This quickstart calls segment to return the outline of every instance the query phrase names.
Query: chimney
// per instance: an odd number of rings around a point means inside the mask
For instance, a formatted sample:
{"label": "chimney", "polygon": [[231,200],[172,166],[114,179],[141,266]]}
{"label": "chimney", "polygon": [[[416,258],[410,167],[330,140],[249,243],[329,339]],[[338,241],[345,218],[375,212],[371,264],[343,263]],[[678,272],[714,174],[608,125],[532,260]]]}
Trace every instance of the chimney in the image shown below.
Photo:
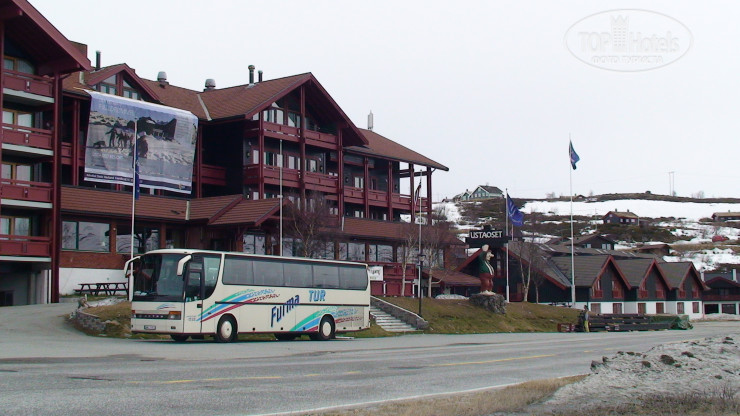
{"label": "chimney", "polygon": [[208,91],[213,90],[216,88],[216,84],[214,79],[209,79],[211,78],[205,80],[205,87],[204,91]]}
{"label": "chimney", "polygon": [[250,85],[254,84],[254,71],[255,67],[254,65],[250,65],[248,66],[249,72],[249,83]]}
{"label": "chimney", "polygon": [[374,117],[372,112],[371,110],[368,116],[368,130],[372,131],[374,126]]}
{"label": "chimney", "polygon": [[169,84],[168,83],[167,79],[167,75],[165,71],[160,71],[157,76],[157,80],[162,88]]}
{"label": "chimney", "polygon": [[95,69],[96,71],[101,69],[101,51],[97,50],[99,51],[96,51],[96,60]]}
{"label": "chimney", "polygon": [[737,277],[737,269],[733,269],[732,272],[732,279],[734,282],[738,282]]}
{"label": "chimney", "polygon": [[258,82],[260,82],[260,84],[263,80],[263,72],[262,70],[258,70]]}

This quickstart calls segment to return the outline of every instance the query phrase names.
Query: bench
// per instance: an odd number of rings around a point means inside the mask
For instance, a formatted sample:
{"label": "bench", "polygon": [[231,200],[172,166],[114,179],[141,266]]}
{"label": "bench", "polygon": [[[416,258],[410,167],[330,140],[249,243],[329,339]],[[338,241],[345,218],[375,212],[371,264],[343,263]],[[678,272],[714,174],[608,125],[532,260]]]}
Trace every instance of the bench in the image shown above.
{"label": "bench", "polygon": [[[671,329],[672,321],[654,321],[651,317],[640,314],[599,314],[589,313],[589,328],[590,332],[608,331],[609,332],[634,331]],[[576,326],[575,330],[579,332],[584,331],[580,322]]]}
{"label": "bench", "polygon": [[106,282],[102,283],[80,283],[80,287],[74,290],[77,294],[88,294],[97,296],[101,294],[109,295],[113,295],[119,292],[126,294],[128,293],[128,282]]}

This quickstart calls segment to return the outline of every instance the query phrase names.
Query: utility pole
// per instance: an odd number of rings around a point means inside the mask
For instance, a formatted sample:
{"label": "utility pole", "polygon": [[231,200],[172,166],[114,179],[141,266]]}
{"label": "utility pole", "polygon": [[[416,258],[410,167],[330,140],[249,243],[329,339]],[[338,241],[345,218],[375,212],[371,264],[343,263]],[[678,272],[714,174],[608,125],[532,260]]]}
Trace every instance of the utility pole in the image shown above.
{"label": "utility pole", "polygon": [[669,194],[670,196],[674,196],[675,192],[674,185],[674,171],[670,171],[668,172],[669,176]]}

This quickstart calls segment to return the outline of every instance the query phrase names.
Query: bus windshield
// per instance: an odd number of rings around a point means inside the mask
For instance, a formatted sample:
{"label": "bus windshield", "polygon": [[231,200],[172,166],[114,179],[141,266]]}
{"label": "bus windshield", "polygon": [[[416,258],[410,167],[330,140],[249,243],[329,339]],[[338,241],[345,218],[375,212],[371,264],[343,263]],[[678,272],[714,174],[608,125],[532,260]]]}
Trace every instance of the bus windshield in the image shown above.
{"label": "bus windshield", "polygon": [[184,285],[184,274],[178,277],[177,272],[178,262],[186,255],[182,254],[157,254],[155,255],[143,255],[140,260],[134,263],[133,300],[148,300],[179,301],[183,301]]}

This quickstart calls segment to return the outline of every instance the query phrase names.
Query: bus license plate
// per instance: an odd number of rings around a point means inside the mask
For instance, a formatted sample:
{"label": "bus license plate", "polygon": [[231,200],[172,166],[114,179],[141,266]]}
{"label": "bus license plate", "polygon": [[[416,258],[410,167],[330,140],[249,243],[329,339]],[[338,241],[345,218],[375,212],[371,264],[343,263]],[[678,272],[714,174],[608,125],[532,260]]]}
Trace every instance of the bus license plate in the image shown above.
{"label": "bus license plate", "polygon": [[145,325],[144,328],[146,330],[155,330],[156,328],[156,326],[152,325]]}

